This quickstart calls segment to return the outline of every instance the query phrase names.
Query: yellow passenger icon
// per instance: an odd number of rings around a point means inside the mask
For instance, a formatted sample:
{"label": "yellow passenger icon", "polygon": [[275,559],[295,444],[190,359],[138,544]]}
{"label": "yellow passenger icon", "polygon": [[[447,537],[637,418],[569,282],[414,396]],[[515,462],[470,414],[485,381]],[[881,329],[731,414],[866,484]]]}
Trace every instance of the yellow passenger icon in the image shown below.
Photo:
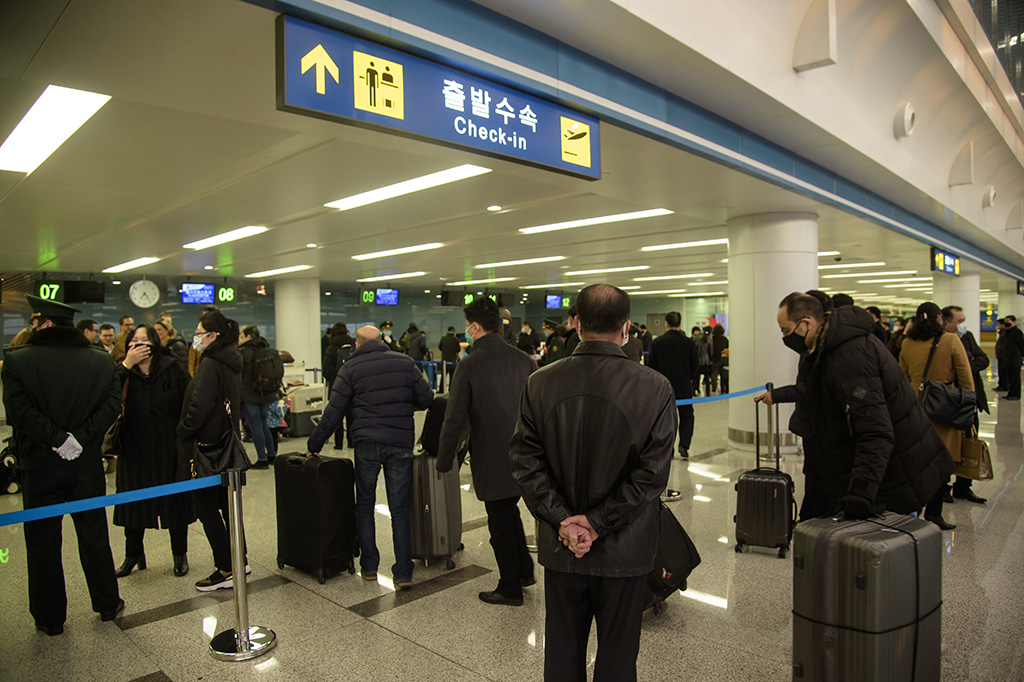
{"label": "yellow passenger icon", "polygon": [[590,126],[586,124],[561,116],[560,121],[561,147],[561,157],[563,161],[589,168],[591,164],[591,149]]}
{"label": "yellow passenger icon", "polygon": [[353,51],[353,64],[354,104],[355,108],[399,119],[404,119],[403,67],[399,63],[384,60],[358,51]]}

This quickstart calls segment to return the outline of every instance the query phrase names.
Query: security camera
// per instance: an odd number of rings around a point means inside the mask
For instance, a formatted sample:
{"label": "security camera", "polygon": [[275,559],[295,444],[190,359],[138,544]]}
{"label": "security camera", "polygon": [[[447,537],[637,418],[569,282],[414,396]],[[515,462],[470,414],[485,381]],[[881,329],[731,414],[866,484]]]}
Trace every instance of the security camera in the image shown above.
{"label": "security camera", "polygon": [[842,259],[842,257],[840,256],[835,256],[834,259],[835,262],[840,262]]}

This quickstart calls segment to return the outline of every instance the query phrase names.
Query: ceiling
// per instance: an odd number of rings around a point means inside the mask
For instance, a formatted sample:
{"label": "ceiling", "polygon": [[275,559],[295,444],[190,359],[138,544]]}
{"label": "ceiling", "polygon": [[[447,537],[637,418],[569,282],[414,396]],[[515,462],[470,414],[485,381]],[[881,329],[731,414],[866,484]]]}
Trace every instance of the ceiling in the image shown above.
{"label": "ceiling", "polygon": [[[299,275],[341,284],[376,275],[423,271],[426,275],[393,283],[429,288],[460,280],[515,277],[494,287],[510,288],[567,281],[565,271],[645,264],[647,271],[599,276],[607,282],[650,290],[669,288],[666,282],[632,283],[633,277],[709,272],[708,281],[726,280],[726,245],[645,253],[642,246],[725,237],[728,218],[770,211],[807,211],[819,214],[819,250],[841,252],[842,262],[885,261],[885,269],[918,270],[927,276],[929,248],[867,221],[615,126],[602,123],[602,180],[588,181],[407,138],[278,111],[275,96],[275,13],[236,0],[37,0],[0,6],[0,140],[7,136],[48,83],[108,94],[113,98],[31,175],[0,170],[0,272],[92,273],[143,256],[159,257],[160,261],[121,275],[236,276],[295,265],[313,266]],[[465,163],[490,167],[489,174],[343,212],[323,207],[326,202]],[[663,217],[530,235],[517,232],[526,226],[663,207],[675,213]],[[271,228],[261,235],[200,251],[184,249],[183,244],[250,224]],[[443,249],[357,262],[352,255],[438,241]],[[474,268],[478,264],[558,255],[565,261],[501,268]],[[981,287],[997,291],[1005,278],[983,270]]]}

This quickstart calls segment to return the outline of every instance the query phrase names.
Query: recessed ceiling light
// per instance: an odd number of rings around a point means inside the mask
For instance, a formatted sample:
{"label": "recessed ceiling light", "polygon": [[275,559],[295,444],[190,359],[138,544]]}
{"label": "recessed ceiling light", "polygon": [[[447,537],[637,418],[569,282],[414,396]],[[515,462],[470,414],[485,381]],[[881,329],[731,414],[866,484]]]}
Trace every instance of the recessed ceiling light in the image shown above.
{"label": "recessed ceiling light", "polygon": [[699,278],[713,276],[713,273],[695,273],[691,274],[687,274],[664,276],[657,276],[633,278],[634,282],[664,280]]}
{"label": "recessed ceiling light", "polygon": [[312,265],[298,265],[288,267],[252,273],[245,275],[246,278],[266,277],[311,269]]}
{"label": "recessed ceiling light", "polygon": [[720,261],[720,262],[724,263],[728,263],[729,261],[729,259],[727,258],[725,258]]}
{"label": "recessed ceiling light", "polygon": [[896,270],[892,271],[885,271],[870,273],[861,272],[827,275],[822,275],[821,279],[853,278],[858,277],[890,276],[888,275],[914,275],[918,272],[915,270]]}
{"label": "recessed ceiling light", "polygon": [[603,224],[661,216],[672,214],[674,212],[663,208],[624,213],[571,221],[562,222],[519,229],[522,234],[531,234]]}
{"label": "recessed ceiling light", "polygon": [[555,289],[582,286],[586,283],[582,282],[568,282],[566,283],[557,283],[545,284],[522,286],[521,289]]}
{"label": "recessed ceiling light", "polygon": [[469,280],[453,282],[450,284],[453,286],[459,286],[479,284],[495,283],[515,280],[515,277],[504,277],[500,278],[496,278],[476,280]]}
{"label": "recessed ceiling light", "polygon": [[425,289],[424,292],[426,294],[430,294],[431,292],[431,290],[429,289]]}
{"label": "recessed ceiling light", "polygon": [[112,283],[112,285],[120,285],[122,281],[118,280],[113,280]]}
{"label": "recessed ceiling light", "polygon": [[422,276],[428,274],[423,271],[415,271],[417,272],[400,273],[387,275],[383,275],[357,279],[356,282],[367,282],[388,281],[396,279],[409,278]]}
{"label": "recessed ceiling light", "polygon": [[324,204],[327,208],[334,208],[338,210],[346,210],[382,201],[415,192],[450,183],[491,172],[491,169],[469,164],[459,166],[433,173],[340,199]]}
{"label": "recessed ceiling light", "polygon": [[610,268],[594,269],[566,272],[567,276],[611,273],[644,270],[649,269],[650,266],[646,265],[640,266],[631,266]]}
{"label": "recessed ceiling light", "polygon": [[161,258],[153,257],[143,257],[104,269],[102,272],[107,273],[119,273],[139,267],[158,262]]}
{"label": "recessed ceiling light", "polygon": [[331,296],[332,294],[332,292],[328,292],[330,291],[326,292],[325,293],[326,296]]}
{"label": "recessed ceiling light", "polygon": [[30,174],[101,108],[111,96],[52,85],[48,85],[43,92],[0,147],[0,170],[19,172]]}
{"label": "recessed ceiling light", "polygon": [[319,245],[316,243],[314,243],[310,242],[312,243],[307,243],[305,246],[308,248],[315,248]]}
{"label": "recessed ceiling light", "polygon": [[867,262],[843,264],[839,264],[821,265],[817,266],[819,270],[852,268],[867,267],[874,267],[885,266],[886,262]]}
{"label": "recessed ceiling light", "polygon": [[428,250],[436,249],[444,246],[444,243],[428,243],[411,246],[364,254],[356,255],[350,257],[355,260],[365,260],[403,254],[411,253]]}
{"label": "recessed ceiling light", "polygon": [[213,270],[215,266],[209,265],[206,266],[204,266],[204,270]]}
{"label": "recessed ceiling light", "polygon": [[473,267],[477,269],[486,268],[493,268],[520,265],[532,264],[565,260],[566,256],[548,256],[542,257],[527,259],[488,263],[477,265]]}
{"label": "recessed ceiling light", "polygon": [[501,211],[502,207],[498,205],[492,205],[487,207],[487,210],[493,212]]}
{"label": "recessed ceiling light", "polygon": [[247,226],[183,245],[184,248],[199,250],[226,243],[242,239],[265,232],[268,228],[261,226]]}
{"label": "recessed ceiling light", "polygon": [[723,238],[719,239],[714,239],[677,243],[654,245],[643,247],[640,250],[646,252],[654,251],[687,248],[705,246],[724,245],[728,245],[729,241],[728,238]]}

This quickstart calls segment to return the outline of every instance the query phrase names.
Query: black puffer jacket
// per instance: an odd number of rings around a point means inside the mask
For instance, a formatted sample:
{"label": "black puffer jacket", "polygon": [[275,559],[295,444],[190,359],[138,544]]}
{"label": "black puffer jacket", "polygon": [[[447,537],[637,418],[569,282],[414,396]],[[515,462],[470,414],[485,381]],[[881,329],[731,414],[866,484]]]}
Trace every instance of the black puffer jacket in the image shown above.
{"label": "black puffer jacket", "polygon": [[883,503],[888,510],[903,513],[919,511],[954,471],[955,466],[949,453],[915,398],[913,389],[888,350],[873,334],[874,323],[870,313],[852,306],[837,308],[827,316],[819,346],[808,358],[805,377],[806,397],[802,403],[809,433],[805,443],[808,458],[813,457],[828,493],[837,507],[841,497],[851,490]]}
{"label": "black puffer jacket", "polygon": [[408,356],[392,351],[381,341],[369,341],[356,348],[332,385],[329,402],[322,419],[307,441],[308,452],[319,453],[327,439],[336,431],[345,415],[350,414],[350,431],[353,442],[371,440],[381,444],[412,449],[415,441],[414,411],[427,409],[433,403],[433,393],[419,368]]}
{"label": "black puffer jacket", "polygon": [[[342,365],[341,361],[342,357],[350,357],[355,347],[355,343],[351,336],[347,334],[336,334],[331,337],[330,342],[324,352],[322,360],[323,378],[328,385],[332,385],[337,376]],[[347,346],[347,354],[342,352],[343,346]]]}
{"label": "black puffer jacket", "polygon": [[[675,440],[678,416],[672,386],[660,373],[628,359],[617,344],[600,341],[582,341],[573,354],[530,375],[521,398],[519,420],[509,448],[512,473],[532,514],[542,521],[539,525],[539,562],[555,571],[610,577],[644,576],[653,566],[659,532],[659,496],[666,486]],[[558,527],[566,517],[584,513],[599,536],[588,553],[578,560],[558,539]]]}
{"label": "black puffer jacket", "polygon": [[[215,443],[229,427],[238,431],[241,403],[241,382],[242,358],[236,346],[226,345],[218,348],[211,348],[203,352],[195,374],[186,387],[181,417],[177,427],[177,438],[187,457],[191,457],[192,442]],[[224,406],[225,398],[230,402],[230,420]]]}

